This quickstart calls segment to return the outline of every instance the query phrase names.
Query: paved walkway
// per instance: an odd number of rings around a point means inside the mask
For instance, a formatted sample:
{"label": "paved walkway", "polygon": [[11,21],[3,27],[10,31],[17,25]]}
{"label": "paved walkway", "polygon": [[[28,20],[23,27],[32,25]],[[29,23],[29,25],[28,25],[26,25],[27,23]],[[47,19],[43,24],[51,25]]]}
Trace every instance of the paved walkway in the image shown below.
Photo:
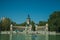
{"label": "paved walkway", "polygon": [[[24,33],[33,34],[43,34],[54,35],[60,35],[60,33],[53,32],[41,31],[32,31],[24,32],[26,31],[22,32],[16,31],[18,32],[14,31],[12,33],[21,33],[26,34]],[[12,32],[10,31],[1,31],[0,35],[1,34],[9,34]]]}

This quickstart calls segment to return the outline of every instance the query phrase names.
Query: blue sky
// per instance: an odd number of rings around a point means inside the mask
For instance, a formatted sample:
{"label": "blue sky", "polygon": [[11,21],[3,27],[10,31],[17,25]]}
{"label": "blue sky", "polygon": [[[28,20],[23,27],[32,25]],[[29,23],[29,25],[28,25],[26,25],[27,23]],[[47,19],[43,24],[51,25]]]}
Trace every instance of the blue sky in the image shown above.
{"label": "blue sky", "polygon": [[40,21],[47,21],[49,17],[50,14],[55,11],[60,11],[60,0],[0,0],[0,18],[3,17],[8,17],[17,23],[21,23],[25,21],[26,21],[27,15],[29,14],[32,20],[37,23]]}

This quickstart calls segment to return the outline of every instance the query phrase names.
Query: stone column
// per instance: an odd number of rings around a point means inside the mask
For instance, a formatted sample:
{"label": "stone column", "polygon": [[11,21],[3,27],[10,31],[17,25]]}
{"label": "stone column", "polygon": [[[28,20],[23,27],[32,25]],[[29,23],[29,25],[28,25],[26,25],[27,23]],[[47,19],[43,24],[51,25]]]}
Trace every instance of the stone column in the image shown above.
{"label": "stone column", "polygon": [[46,30],[45,28],[46,35],[45,33],[46,37],[46,40],[48,40],[48,24],[46,24]]}
{"label": "stone column", "polygon": [[12,31],[12,27],[13,25],[11,23],[10,27],[10,31]]}
{"label": "stone column", "polygon": [[10,40],[12,40],[12,34],[13,32],[12,27],[13,25],[11,23],[10,28]]}

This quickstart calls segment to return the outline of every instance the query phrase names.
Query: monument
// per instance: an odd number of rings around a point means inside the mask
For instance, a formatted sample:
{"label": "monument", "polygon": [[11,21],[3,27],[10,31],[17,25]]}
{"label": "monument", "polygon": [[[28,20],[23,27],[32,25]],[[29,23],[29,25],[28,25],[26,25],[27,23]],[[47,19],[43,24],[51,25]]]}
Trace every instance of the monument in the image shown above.
{"label": "monument", "polygon": [[31,23],[30,15],[28,15],[26,22],[27,23],[26,26],[25,31],[31,31],[32,26]]}

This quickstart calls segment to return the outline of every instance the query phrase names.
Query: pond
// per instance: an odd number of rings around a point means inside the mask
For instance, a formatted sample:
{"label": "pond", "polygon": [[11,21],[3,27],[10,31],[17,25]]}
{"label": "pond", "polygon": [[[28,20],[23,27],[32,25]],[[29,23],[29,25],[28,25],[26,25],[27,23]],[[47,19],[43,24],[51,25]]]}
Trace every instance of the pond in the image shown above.
{"label": "pond", "polygon": [[10,38],[8,34],[0,34],[0,40],[9,40],[9,38]]}
{"label": "pond", "polygon": [[[35,34],[13,34],[12,36],[12,40],[46,40],[46,36],[45,35]],[[60,35],[48,35],[48,40],[60,40]],[[10,35],[6,34],[0,34],[0,40],[10,40]]]}

